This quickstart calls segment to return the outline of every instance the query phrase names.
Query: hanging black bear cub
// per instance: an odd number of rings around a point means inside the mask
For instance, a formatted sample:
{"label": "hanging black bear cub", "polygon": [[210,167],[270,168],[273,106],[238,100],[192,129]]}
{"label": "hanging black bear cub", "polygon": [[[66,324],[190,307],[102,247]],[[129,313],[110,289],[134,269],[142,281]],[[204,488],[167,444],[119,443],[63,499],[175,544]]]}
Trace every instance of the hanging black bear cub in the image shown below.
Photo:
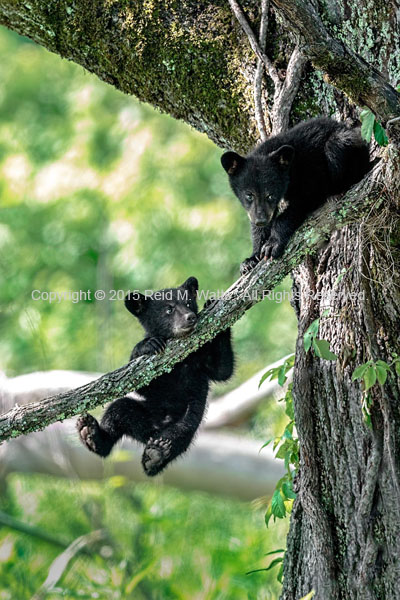
{"label": "hanging black bear cub", "polygon": [[[90,414],[78,418],[77,427],[81,440],[88,449],[103,457],[108,455],[117,441],[125,434],[145,444],[142,462],[146,474],[152,476],[158,474],[174,459],[187,450],[203,418],[210,381],[226,381],[233,373],[234,360],[229,328],[176,365],[170,373],[163,374],[136,393],[116,400],[106,409],[100,424]],[[195,329],[198,311],[196,300],[198,283],[196,278],[191,277],[179,287],[161,290],[149,296],[136,293],[126,295],[125,302],[127,309],[141,322],[147,336],[133,348],[130,359],[145,355],[156,354],[164,350],[168,339],[187,336]]]}
{"label": "hanging black bear cub", "polygon": [[[229,175],[231,187],[248,213],[251,223],[253,247],[253,255],[241,264],[241,274],[247,273],[263,258],[277,258],[281,256],[292,234],[302,223],[310,213],[320,206],[330,196],[344,192],[363,178],[370,168],[368,145],[361,139],[360,129],[351,129],[344,124],[328,118],[317,118],[302,123],[287,132],[270,138],[258,146],[245,158],[234,152],[227,152],[221,156],[221,163]],[[279,205],[281,200],[286,200],[286,207],[279,215]]]}

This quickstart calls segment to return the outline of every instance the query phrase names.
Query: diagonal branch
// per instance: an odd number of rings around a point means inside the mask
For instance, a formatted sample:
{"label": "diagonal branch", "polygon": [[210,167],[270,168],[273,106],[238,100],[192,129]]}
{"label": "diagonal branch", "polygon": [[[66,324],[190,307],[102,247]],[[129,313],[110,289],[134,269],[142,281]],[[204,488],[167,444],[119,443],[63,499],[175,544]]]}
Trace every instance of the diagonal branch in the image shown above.
{"label": "diagonal branch", "polygon": [[327,30],[315,8],[306,0],[271,0],[276,9],[290,25],[291,29],[301,35],[306,42],[305,53],[312,62],[314,66],[325,73],[327,82],[346,93],[352,101],[361,107],[366,105],[375,112],[378,117],[384,124],[400,115],[400,96],[379,71],[343,43],[333,38]]}
{"label": "diagonal branch", "polygon": [[320,210],[308,219],[292,238],[282,258],[267,263],[262,262],[247,276],[239,278],[224,295],[221,300],[208,310],[201,312],[196,330],[190,338],[169,341],[163,355],[141,357],[98,379],[81,387],[38,402],[14,408],[0,417],[0,441],[42,429],[51,423],[71,417],[122,396],[147,384],[162,373],[171,371],[172,367],[219,333],[239,320],[251,306],[263,299],[265,293],[272,289],[310,253],[315,253],[322,243],[326,242],[332,231],[364,216],[371,210],[374,200],[383,187],[383,170],[381,161],[371,174],[351,189],[339,203],[329,202]]}

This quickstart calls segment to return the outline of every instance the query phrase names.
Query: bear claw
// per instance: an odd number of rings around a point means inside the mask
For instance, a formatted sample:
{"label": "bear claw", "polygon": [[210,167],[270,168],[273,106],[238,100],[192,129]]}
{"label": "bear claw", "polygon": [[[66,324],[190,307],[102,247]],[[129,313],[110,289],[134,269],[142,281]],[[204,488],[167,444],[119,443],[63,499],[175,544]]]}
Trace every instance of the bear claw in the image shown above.
{"label": "bear claw", "polygon": [[80,438],[83,443],[87,448],[93,452],[97,453],[96,438],[99,434],[99,426],[97,420],[89,414],[85,414],[78,418],[76,425]]}
{"label": "bear claw", "polygon": [[147,475],[152,476],[157,474],[165,467],[168,462],[172,445],[171,439],[163,438],[157,438],[159,439],[150,438],[147,443],[146,447],[143,454],[142,461],[143,467]]}

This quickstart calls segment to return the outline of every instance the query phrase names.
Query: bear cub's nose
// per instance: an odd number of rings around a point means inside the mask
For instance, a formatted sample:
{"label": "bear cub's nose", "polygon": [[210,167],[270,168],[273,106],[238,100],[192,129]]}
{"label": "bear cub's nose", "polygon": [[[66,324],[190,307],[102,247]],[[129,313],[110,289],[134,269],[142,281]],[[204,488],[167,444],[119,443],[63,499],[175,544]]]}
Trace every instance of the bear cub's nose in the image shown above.
{"label": "bear cub's nose", "polygon": [[192,313],[187,313],[185,316],[187,323],[191,325],[195,323],[197,319],[195,314],[191,312]]}

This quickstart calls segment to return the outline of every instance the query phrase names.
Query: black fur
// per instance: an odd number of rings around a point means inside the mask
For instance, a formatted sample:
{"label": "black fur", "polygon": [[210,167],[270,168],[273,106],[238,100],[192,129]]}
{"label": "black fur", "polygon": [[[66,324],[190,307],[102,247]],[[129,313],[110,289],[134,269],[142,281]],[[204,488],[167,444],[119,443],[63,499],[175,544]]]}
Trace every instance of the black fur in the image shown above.
{"label": "black fur", "polygon": [[[176,365],[170,373],[165,373],[129,397],[117,399],[106,409],[100,424],[90,415],[83,415],[76,424],[82,441],[88,449],[104,457],[110,453],[114,445],[123,435],[127,435],[145,444],[142,462],[145,472],[150,476],[158,474],[174,459],[187,450],[203,418],[210,381],[225,381],[232,375],[234,363],[229,328]],[[195,328],[198,312],[196,298],[198,283],[192,276],[181,287],[162,290],[147,298],[141,294],[129,294],[124,301],[127,309],[138,318],[145,330],[147,336],[135,346],[131,354],[131,360],[140,356],[162,352],[168,339],[189,335]]]}
{"label": "black fur", "polygon": [[[328,197],[345,191],[363,178],[370,168],[368,145],[361,139],[360,129],[351,129],[344,124],[328,118],[317,118],[302,123],[287,132],[270,138],[258,146],[245,158],[233,152],[226,152],[221,158],[221,163],[228,174],[232,188],[248,213],[251,223],[253,247],[253,255],[242,263],[240,272],[245,273],[252,269],[261,258],[277,258],[281,256],[292,234],[302,223],[310,213],[323,204]],[[279,202],[285,199],[287,206],[279,215]]]}

